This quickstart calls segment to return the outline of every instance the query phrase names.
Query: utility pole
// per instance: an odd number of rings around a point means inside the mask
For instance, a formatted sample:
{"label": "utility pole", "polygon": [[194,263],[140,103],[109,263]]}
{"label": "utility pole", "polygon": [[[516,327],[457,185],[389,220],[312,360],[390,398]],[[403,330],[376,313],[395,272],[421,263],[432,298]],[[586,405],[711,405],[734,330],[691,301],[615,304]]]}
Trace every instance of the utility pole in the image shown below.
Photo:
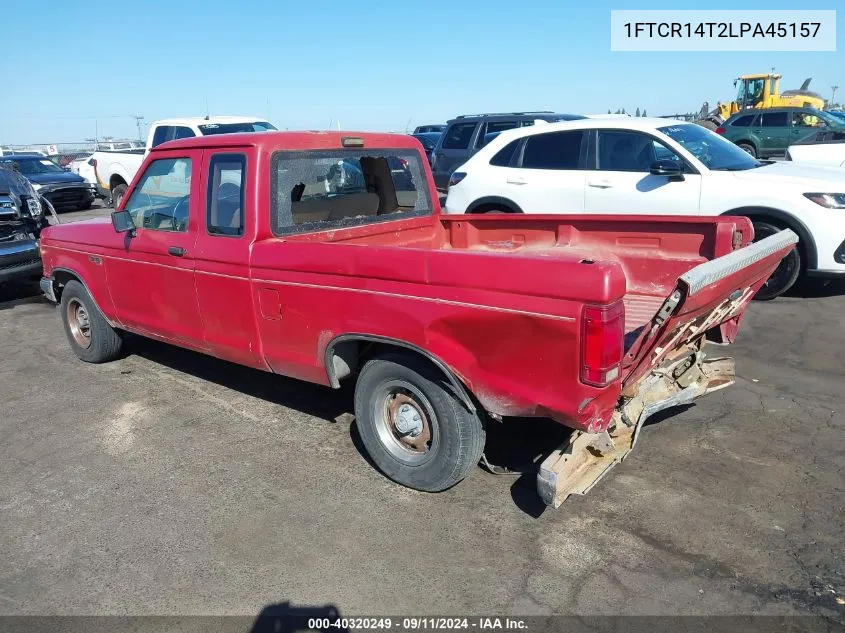
{"label": "utility pole", "polygon": [[137,140],[142,140],[141,127],[141,121],[145,120],[144,119],[144,116],[137,115],[133,115],[133,117],[136,121],[137,132],[138,136]]}

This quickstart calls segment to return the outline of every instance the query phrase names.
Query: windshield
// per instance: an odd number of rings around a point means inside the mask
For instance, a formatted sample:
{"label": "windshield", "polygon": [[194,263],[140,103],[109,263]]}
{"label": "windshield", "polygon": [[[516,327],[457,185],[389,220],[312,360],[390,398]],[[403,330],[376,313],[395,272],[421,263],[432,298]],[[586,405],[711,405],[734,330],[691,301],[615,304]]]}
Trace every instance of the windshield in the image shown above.
{"label": "windshield", "polygon": [[64,172],[61,168],[51,161],[45,158],[14,158],[16,159],[2,161],[8,163],[17,163],[20,173],[26,175],[33,175],[45,173],[49,173]]}
{"label": "windshield", "polygon": [[845,120],[841,119],[833,113],[816,110],[811,110],[813,115],[824,121],[829,125],[836,126],[841,126],[845,124]]}
{"label": "windshield", "polygon": [[692,124],[682,124],[658,128],[658,130],[678,143],[711,170],[741,170],[752,169],[765,164],[757,160],[735,145],[721,136],[698,125]]}
{"label": "windshield", "polygon": [[258,122],[237,123],[217,124],[211,123],[198,126],[203,135],[238,133],[259,132],[277,130],[273,125],[267,122],[256,121]]}

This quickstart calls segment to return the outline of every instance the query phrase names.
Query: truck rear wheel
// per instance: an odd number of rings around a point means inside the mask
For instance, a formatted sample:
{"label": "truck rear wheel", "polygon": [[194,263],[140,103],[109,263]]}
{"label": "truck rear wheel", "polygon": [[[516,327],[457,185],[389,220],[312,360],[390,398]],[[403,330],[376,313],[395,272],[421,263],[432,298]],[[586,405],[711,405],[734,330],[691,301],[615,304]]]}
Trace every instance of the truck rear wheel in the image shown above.
{"label": "truck rear wheel", "polygon": [[389,353],[366,362],[358,377],[355,393],[355,415],[358,432],[369,455],[383,473],[396,482],[414,489],[431,492],[441,491],[454,485],[466,477],[481,457],[485,440],[485,431],[479,415],[468,410],[439,371],[424,360],[410,354]]}
{"label": "truck rear wheel", "polygon": [[85,288],[80,282],[73,280],[68,282],[62,291],[60,305],[62,320],[69,343],[75,354],[83,361],[93,363],[101,363],[115,359],[120,353],[122,346],[122,338],[109,324],[101,313]]}

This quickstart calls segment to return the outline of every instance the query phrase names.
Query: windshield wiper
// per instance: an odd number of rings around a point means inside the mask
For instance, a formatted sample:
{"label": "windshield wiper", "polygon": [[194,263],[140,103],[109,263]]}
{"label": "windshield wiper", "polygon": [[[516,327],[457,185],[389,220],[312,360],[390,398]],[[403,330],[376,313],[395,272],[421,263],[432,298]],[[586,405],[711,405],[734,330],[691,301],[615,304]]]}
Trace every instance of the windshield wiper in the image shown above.
{"label": "windshield wiper", "polygon": [[758,168],[771,163],[773,161],[759,161],[750,166],[740,165],[727,166],[710,170],[717,171],[743,171]]}

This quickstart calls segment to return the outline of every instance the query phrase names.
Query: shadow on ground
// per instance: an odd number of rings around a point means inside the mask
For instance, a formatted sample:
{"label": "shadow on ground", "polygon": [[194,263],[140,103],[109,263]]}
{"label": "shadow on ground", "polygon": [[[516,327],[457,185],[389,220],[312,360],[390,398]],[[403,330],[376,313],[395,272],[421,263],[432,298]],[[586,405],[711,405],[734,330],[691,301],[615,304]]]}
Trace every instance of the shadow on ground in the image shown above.
{"label": "shadow on ground", "polygon": [[348,382],[338,391],[327,387],[253,369],[178,347],[134,336],[127,336],[126,342],[127,352],[180,372],[189,374],[235,391],[332,422],[338,421],[338,417],[352,410],[352,387]]}
{"label": "shadow on ground", "polygon": [[0,310],[10,309],[22,304],[43,302],[50,303],[42,294],[37,280],[16,280],[10,282],[0,283]]}
{"label": "shadow on ground", "polygon": [[820,298],[845,295],[845,279],[836,279],[830,280],[826,279],[806,278],[797,283],[787,292],[785,296],[800,298]]}

